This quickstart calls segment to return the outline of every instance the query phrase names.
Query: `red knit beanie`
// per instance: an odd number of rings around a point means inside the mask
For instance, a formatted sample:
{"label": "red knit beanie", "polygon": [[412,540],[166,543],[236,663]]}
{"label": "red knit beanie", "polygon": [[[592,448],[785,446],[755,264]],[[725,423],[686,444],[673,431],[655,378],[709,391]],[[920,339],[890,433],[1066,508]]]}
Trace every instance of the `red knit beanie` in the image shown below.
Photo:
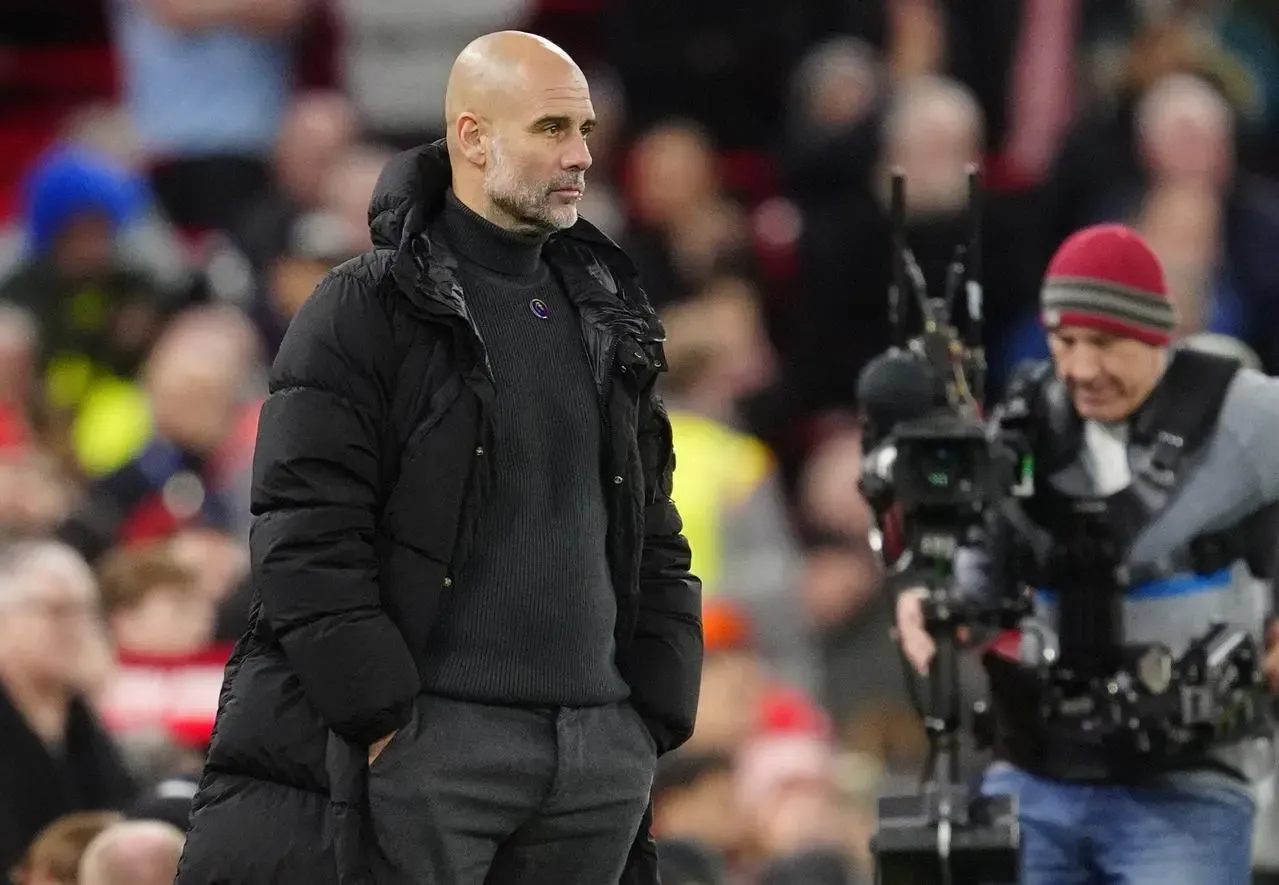
{"label": "red knit beanie", "polygon": [[1168,345],[1175,322],[1174,308],[1169,300],[1163,269],[1152,249],[1136,231],[1120,224],[1105,224],[1084,229],[1070,236],[1060,247],[1049,264],[1041,294],[1041,315],[1044,326],[1051,331],[1063,326],[1082,326],[1130,337],[1155,346]]}

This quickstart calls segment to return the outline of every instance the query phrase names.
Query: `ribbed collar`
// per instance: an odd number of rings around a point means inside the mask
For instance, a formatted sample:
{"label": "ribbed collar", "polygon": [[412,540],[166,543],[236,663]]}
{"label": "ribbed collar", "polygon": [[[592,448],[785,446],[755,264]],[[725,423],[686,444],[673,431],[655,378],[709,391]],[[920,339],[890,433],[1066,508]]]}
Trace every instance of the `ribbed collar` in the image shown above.
{"label": "ribbed collar", "polygon": [[516,233],[499,227],[476,213],[460,201],[450,189],[447,193],[441,217],[445,234],[459,258],[499,274],[516,277],[531,275],[538,270],[546,236]]}

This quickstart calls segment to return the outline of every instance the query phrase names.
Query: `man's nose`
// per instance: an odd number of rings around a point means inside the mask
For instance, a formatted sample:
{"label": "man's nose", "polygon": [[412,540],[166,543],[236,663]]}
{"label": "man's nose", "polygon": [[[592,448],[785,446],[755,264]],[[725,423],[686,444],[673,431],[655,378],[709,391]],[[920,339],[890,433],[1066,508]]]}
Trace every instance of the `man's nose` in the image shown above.
{"label": "man's nose", "polygon": [[571,143],[562,158],[562,164],[565,169],[584,171],[590,168],[592,161],[590,151],[585,139],[579,135]]}
{"label": "man's nose", "polygon": [[1100,373],[1100,364],[1095,354],[1084,352],[1077,352],[1069,358],[1066,368],[1066,373],[1068,377],[1077,382],[1088,382],[1097,378]]}

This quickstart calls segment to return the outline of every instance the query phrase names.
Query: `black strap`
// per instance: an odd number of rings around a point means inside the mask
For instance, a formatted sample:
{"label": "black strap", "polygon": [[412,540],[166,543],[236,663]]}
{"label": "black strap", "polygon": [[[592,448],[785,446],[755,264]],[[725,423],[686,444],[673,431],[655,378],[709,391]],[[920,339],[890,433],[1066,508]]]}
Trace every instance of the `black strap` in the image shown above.
{"label": "black strap", "polygon": [[[1228,390],[1241,366],[1236,360],[1190,350],[1176,350],[1160,384],[1132,421],[1132,439],[1152,445],[1151,462],[1142,477],[1162,490],[1163,500],[1148,513],[1144,521],[1147,525],[1159,518],[1164,509],[1174,501],[1176,492],[1184,480],[1185,458],[1208,442],[1213,434]],[[1158,561],[1133,567],[1121,566],[1117,575],[1120,584],[1130,587],[1188,572],[1210,574],[1228,566],[1247,554],[1237,538],[1224,531],[1203,533]]]}
{"label": "black strap", "polygon": [[1196,351],[1179,349],[1174,351],[1164,377],[1131,421],[1133,442],[1148,442],[1153,448],[1151,463],[1153,474],[1149,477],[1168,490],[1176,485],[1183,458],[1200,447],[1213,434],[1228,389],[1241,366],[1236,360]]}

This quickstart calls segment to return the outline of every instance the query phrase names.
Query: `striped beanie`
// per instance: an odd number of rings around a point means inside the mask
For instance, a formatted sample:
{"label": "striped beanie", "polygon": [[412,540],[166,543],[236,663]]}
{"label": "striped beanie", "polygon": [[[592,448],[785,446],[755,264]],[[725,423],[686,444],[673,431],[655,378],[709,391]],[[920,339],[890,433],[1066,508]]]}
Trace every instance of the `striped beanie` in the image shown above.
{"label": "striped beanie", "polygon": [[1104,224],[1084,229],[1070,236],[1060,247],[1050,262],[1041,293],[1041,319],[1047,329],[1054,330],[1062,326],[1082,326],[1134,338],[1156,347],[1169,344],[1175,321],[1175,312],[1168,295],[1163,269],[1152,249],[1136,231],[1119,224]]}

